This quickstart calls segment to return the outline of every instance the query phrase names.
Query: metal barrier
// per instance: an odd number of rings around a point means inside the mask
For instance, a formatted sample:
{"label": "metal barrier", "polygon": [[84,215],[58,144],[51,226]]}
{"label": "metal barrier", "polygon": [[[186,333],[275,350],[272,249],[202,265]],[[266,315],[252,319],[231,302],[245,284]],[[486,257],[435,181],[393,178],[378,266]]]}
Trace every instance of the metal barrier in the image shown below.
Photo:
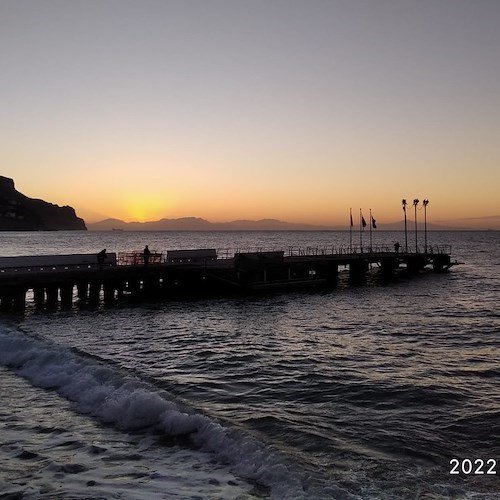
{"label": "metal barrier", "polygon": [[0,272],[14,272],[18,271],[29,272],[37,272],[51,270],[61,270],[102,267],[103,266],[107,267],[116,265],[117,261],[117,257],[116,253],[111,252],[105,254],[101,263],[99,260],[97,254],[78,254],[44,255],[22,256],[0,257]]}
{"label": "metal barrier", "polygon": [[[212,250],[216,255],[210,254],[210,260],[218,259],[216,260],[232,259],[238,254],[277,252],[283,252],[285,257],[309,257],[362,254],[363,255],[379,253],[386,253],[403,255],[408,254],[420,254],[425,255],[446,254],[451,255],[451,245],[428,245],[427,247],[409,248],[407,252],[401,245],[398,251],[392,245],[374,245],[370,246],[348,245],[342,245],[340,246],[320,246],[296,247],[292,246],[286,247],[268,247],[224,248]],[[119,253],[117,259],[118,265],[144,265],[144,258],[142,250],[126,253]],[[161,264],[167,262],[166,256],[170,251],[163,253],[152,250],[149,261],[150,264]],[[201,251],[193,249],[182,251],[195,253]]]}
{"label": "metal barrier", "polygon": [[[118,253],[117,260],[118,265],[127,266],[144,266],[144,255],[143,251],[134,251],[132,252],[124,252]],[[152,265],[157,264],[161,264],[165,262],[164,254],[156,251],[151,251],[149,258],[149,264]]]}

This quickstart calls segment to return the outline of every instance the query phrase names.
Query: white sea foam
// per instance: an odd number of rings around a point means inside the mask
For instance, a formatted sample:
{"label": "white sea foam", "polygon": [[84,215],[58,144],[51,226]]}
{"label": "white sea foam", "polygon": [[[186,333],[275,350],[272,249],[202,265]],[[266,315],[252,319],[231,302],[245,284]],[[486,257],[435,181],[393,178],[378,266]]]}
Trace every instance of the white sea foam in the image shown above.
{"label": "white sea foam", "polygon": [[164,447],[156,434],[145,432],[124,433],[110,426],[101,426],[97,420],[75,412],[72,404],[53,391],[42,390],[0,365],[0,402],[0,497],[31,499],[50,498],[119,498],[125,500],[187,498],[253,498],[254,485],[234,476],[226,465],[214,463],[210,454],[177,445]]}
{"label": "white sea foam", "polygon": [[118,370],[102,366],[98,361],[87,359],[66,348],[28,336],[16,330],[3,328],[0,334],[0,363],[11,368],[37,386],[54,390],[73,402],[79,411],[123,430],[150,428],[169,436],[190,435],[192,441],[202,449],[215,454],[223,462],[231,464],[235,473],[254,480],[271,489],[272,496],[276,498],[335,497],[349,497],[335,487],[318,491],[313,488],[305,488],[303,480],[296,474],[292,473],[287,465],[263,445],[250,437],[227,429],[206,416],[182,410],[173,402],[168,400],[151,387],[137,379],[125,375]]}

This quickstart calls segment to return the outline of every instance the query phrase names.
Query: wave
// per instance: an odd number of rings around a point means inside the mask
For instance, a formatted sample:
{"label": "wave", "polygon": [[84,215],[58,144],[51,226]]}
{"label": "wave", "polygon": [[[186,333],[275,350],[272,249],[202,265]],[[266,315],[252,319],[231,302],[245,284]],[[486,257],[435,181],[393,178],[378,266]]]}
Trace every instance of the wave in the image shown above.
{"label": "wave", "polygon": [[53,390],[74,403],[76,410],[122,430],[144,430],[161,434],[170,439],[186,439],[188,443],[215,455],[219,461],[231,464],[235,473],[243,477],[254,480],[269,489],[273,498],[352,498],[350,494],[330,483],[320,484],[308,477],[301,477],[286,460],[250,436],[236,430],[228,429],[207,416],[182,408],[146,382],[123,373],[118,368],[105,366],[96,359],[89,359],[68,348],[30,336],[14,328],[0,326],[0,363],[27,379],[34,385],[43,388]]}

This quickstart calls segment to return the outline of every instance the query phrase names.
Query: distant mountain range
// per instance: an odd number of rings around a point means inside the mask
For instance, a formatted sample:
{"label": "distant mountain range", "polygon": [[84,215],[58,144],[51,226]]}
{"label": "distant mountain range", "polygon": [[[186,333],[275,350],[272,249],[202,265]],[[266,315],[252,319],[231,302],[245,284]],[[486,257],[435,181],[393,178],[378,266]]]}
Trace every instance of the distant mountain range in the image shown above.
{"label": "distant mountain range", "polygon": [[[211,222],[200,217],[166,218],[157,221],[139,222],[127,222],[114,218],[110,218],[94,223],[85,224],[84,220],[77,216],[75,210],[69,206],[61,207],[43,200],[30,198],[15,190],[14,180],[0,175],[0,231],[65,230],[78,230],[109,231],[113,230],[142,231],[266,231],[280,231],[293,230],[297,231],[348,230],[349,225],[329,226],[287,222],[275,219],[247,220],[236,220],[228,222]],[[473,217],[427,224],[427,230],[500,230],[500,215]],[[377,223],[377,230],[404,231],[404,220],[390,223]],[[411,219],[407,221],[409,231],[414,230],[414,223]],[[418,229],[423,231],[423,221],[418,221]],[[357,232],[360,226],[356,223],[352,229]],[[369,230],[368,226],[365,231]]]}
{"label": "distant mountain range", "polygon": [[[314,230],[318,231],[325,230],[348,230],[349,226],[325,226],[308,224],[292,223],[274,219],[248,220],[238,220],[227,222],[211,222],[202,218],[194,217],[173,218],[175,219],[164,218],[158,221],[138,222],[127,222],[112,217],[99,222],[87,224],[87,229],[95,231],[109,231],[113,230],[136,231],[246,231],[257,231]],[[426,228],[430,231],[435,230],[462,230],[466,228],[471,229],[471,220],[459,220],[454,224],[444,223],[440,224],[428,223]],[[477,225],[477,229],[500,229],[500,217],[481,218],[482,223]],[[377,230],[404,231],[404,220],[388,223],[377,223]],[[414,221],[407,220],[408,230],[412,231],[414,227]],[[423,222],[418,222],[419,230],[423,230]],[[357,224],[353,227],[353,231],[359,231]],[[366,226],[365,231],[370,230]]]}
{"label": "distant mountain range", "polygon": [[249,230],[325,230],[330,228],[316,225],[291,223],[273,219],[264,219],[255,221],[249,220],[238,220],[220,223],[210,222],[202,218],[194,217],[185,217],[181,218],[172,219],[164,218],[158,221],[140,222],[126,222],[122,220],[111,218],[99,222],[87,224],[88,230],[101,231],[116,230],[139,231],[160,231],[171,230],[194,231],[227,231],[232,230],[236,231]]}

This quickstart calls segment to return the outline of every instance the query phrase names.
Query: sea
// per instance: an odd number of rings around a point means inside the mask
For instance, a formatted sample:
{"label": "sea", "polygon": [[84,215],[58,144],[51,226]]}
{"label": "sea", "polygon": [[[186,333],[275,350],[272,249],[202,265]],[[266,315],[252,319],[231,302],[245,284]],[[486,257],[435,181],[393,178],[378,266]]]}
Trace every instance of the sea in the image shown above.
{"label": "sea", "polygon": [[[338,287],[332,290],[272,292],[256,295],[126,303],[92,308],[75,303],[71,310],[39,311],[29,305],[24,313],[0,313],[0,498],[5,499],[386,499],[500,499],[500,231],[427,232],[428,245],[450,245],[454,265],[447,273],[424,272],[410,278],[403,273],[384,283],[373,268],[364,284],[351,284],[341,268]],[[223,255],[236,251],[346,248],[362,235],[365,244],[394,246],[397,240],[404,248],[405,234],[374,230],[372,236],[329,231],[259,232],[0,232],[0,256],[27,255],[141,251],[146,244],[158,253],[176,249],[215,248]],[[423,244],[424,233],[408,234],[410,248]]]}

